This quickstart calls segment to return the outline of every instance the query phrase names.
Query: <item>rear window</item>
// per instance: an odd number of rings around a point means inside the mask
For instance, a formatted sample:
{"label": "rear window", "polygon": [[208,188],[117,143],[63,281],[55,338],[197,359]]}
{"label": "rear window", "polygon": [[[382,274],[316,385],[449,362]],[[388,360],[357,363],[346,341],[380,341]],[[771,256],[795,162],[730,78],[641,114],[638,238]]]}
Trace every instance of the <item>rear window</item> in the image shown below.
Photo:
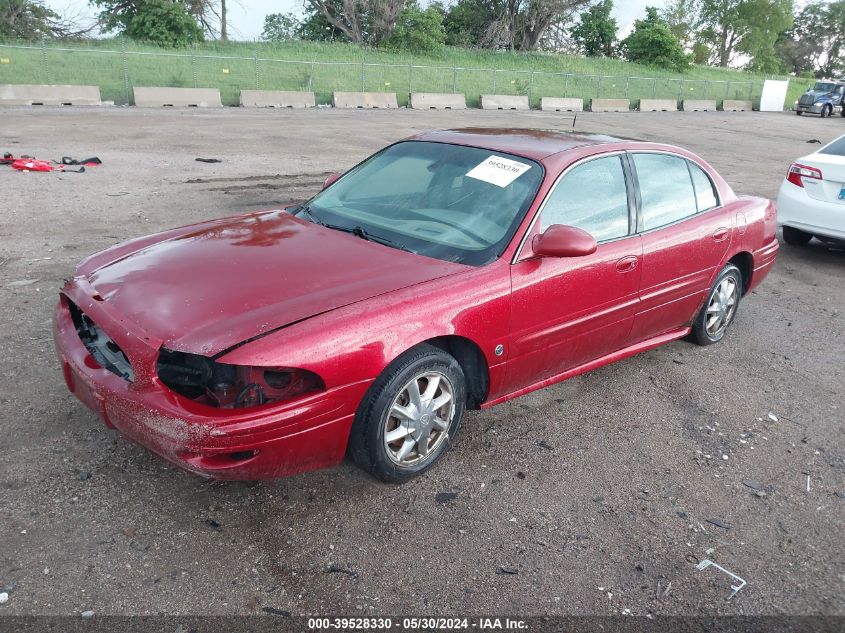
{"label": "rear window", "polygon": [[845,136],[842,136],[818,151],[819,154],[824,154],[841,156],[845,156]]}

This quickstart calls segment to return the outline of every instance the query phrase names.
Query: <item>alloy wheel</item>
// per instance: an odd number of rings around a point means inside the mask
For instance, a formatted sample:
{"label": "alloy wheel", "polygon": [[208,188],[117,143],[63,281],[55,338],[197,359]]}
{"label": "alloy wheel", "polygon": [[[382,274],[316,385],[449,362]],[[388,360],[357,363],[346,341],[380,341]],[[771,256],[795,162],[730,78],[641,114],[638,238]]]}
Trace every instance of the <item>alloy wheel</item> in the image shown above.
{"label": "alloy wheel", "polygon": [[717,285],[710,297],[705,318],[705,327],[708,335],[714,339],[720,338],[730,323],[736,309],[738,297],[738,285],[735,278],[731,276],[727,276]]}
{"label": "alloy wheel", "polygon": [[391,461],[401,466],[408,466],[416,464],[431,456],[448,438],[448,431],[455,413],[454,387],[444,374],[432,371],[427,371],[415,377],[407,383],[394,399],[384,421],[384,444],[387,454]]}

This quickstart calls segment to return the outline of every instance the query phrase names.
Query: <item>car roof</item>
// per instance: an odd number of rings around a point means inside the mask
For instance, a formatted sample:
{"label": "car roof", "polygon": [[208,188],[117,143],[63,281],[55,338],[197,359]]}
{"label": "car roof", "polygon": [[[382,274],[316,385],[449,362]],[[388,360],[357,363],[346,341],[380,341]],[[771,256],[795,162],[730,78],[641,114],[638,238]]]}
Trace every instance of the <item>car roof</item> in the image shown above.
{"label": "car roof", "polygon": [[426,132],[415,136],[408,140],[444,143],[476,147],[518,155],[537,160],[541,160],[549,156],[578,147],[620,142],[625,139],[596,134],[566,133],[552,130],[509,128],[463,128]]}

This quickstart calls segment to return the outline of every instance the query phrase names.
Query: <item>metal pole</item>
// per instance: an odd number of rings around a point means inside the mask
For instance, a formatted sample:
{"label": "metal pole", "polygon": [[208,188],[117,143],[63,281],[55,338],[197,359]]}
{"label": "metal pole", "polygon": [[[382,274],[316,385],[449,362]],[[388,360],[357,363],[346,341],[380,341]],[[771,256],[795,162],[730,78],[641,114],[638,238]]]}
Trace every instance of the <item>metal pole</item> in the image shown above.
{"label": "metal pole", "polygon": [[455,93],[457,92],[457,67],[453,67],[453,87],[452,92]]}
{"label": "metal pole", "polygon": [[563,93],[564,98],[567,97],[568,91],[568,86],[570,74],[566,74],[565,76],[564,89],[564,95]]}
{"label": "metal pole", "polygon": [[683,89],[684,81],[682,78],[680,81],[679,79],[678,99],[680,101],[682,97],[683,92],[682,94]]}
{"label": "metal pole", "polygon": [[535,71],[532,71],[530,77],[530,81],[529,86],[528,93],[529,109],[530,107],[533,89]]}
{"label": "metal pole", "polygon": [[625,98],[628,99],[629,97],[629,87],[630,77],[626,77],[625,94]]}
{"label": "metal pole", "polygon": [[496,79],[497,81],[496,72],[497,72],[494,68],[493,70],[493,87],[492,91],[495,95],[496,91]]}
{"label": "metal pole", "polygon": [[46,80],[46,84],[50,85],[50,80],[49,67],[47,58],[46,43],[46,37],[42,36],[41,42],[43,67]]}
{"label": "metal pole", "polygon": [[653,92],[652,96],[654,100],[656,97],[656,88],[657,80],[655,77],[653,80]]}
{"label": "metal pole", "polygon": [[130,103],[130,94],[128,72],[128,64],[127,53],[126,40],[122,38],[122,54],[123,76],[125,97],[127,106]]}
{"label": "metal pole", "polygon": [[259,64],[258,51],[255,51],[254,54],[255,78],[255,84],[256,90],[260,89],[260,75]]}
{"label": "metal pole", "polygon": [[361,62],[361,92],[365,92],[365,67],[364,62]]}
{"label": "metal pole", "polygon": [[408,73],[409,71],[408,80],[408,88],[409,96],[412,92],[412,72],[413,68],[412,64],[408,64]]}
{"label": "metal pole", "polygon": [[314,64],[313,60],[310,65],[310,72],[308,84],[308,90],[309,92],[313,92]]}
{"label": "metal pole", "polygon": [[195,49],[192,45],[191,54],[192,73],[193,81],[193,87],[196,88],[198,87],[197,74],[197,63]]}

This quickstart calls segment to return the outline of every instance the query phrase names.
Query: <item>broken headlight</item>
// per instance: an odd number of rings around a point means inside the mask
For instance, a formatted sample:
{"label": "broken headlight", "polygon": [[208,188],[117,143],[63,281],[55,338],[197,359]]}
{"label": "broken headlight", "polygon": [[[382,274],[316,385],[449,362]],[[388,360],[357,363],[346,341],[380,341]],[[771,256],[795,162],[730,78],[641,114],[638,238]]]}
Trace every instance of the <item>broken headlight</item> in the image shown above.
{"label": "broken headlight", "polygon": [[321,379],[312,372],[300,369],[244,366],[221,363],[204,356],[169,350],[161,348],[157,364],[158,376],[162,383],[177,393],[205,405],[223,408],[245,408],[289,400],[308,393],[319,391],[325,388]]}

